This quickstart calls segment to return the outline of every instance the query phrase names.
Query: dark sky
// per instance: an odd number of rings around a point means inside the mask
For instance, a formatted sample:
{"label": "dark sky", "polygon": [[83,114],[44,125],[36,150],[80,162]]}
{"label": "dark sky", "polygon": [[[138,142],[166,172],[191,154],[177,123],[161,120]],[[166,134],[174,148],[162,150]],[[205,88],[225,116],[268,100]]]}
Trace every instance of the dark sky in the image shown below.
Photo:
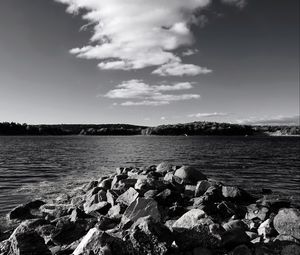
{"label": "dark sky", "polygon": [[[69,52],[73,48],[87,46],[93,33],[91,24],[85,29],[80,29],[88,22],[79,15],[66,13],[66,6],[51,0],[0,0],[0,121],[10,121],[32,123],[124,123],[151,125],[166,123],[188,122],[197,120],[220,121],[239,123],[255,123],[273,121],[280,123],[293,123],[299,121],[299,0],[249,0],[243,8],[215,1],[198,12],[205,20],[204,24],[192,24],[189,32],[194,35],[193,45],[182,45],[171,51],[182,60],[178,63],[191,64],[207,68],[213,71],[196,75],[175,76],[171,75],[161,76],[150,73],[161,65],[146,66],[145,68],[125,70],[102,70],[96,65],[103,60],[79,58]],[[123,92],[117,86],[124,83],[140,83],[120,96],[109,94]],[[162,85],[173,86],[181,83],[190,84],[192,88],[179,89],[158,87]],[[186,56],[179,55],[191,48],[195,54]],[[143,82],[143,95],[137,88]],[[127,35],[125,24],[122,39]],[[135,93],[130,98],[127,93]],[[133,29],[140,27],[136,23]]]}

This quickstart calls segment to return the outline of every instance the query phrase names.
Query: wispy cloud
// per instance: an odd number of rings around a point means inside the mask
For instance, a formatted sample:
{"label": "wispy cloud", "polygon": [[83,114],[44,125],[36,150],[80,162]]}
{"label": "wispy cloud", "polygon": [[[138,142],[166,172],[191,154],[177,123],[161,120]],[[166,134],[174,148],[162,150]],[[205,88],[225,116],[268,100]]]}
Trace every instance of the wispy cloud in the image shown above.
{"label": "wispy cloud", "polygon": [[120,104],[120,105],[125,106],[150,105],[155,106],[168,104],[173,101],[180,101],[200,98],[200,94],[164,94],[164,92],[171,91],[175,91],[188,90],[194,87],[191,82],[185,82],[177,83],[170,85],[163,85],[165,84],[157,85],[150,85],[146,83],[141,80],[129,80],[122,83],[116,86],[116,88],[111,90],[103,96],[108,98],[115,99],[139,99],[142,101],[127,101]]}
{"label": "wispy cloud", "polygon": [[183,64],[179,62],[172,62],[163,65],[158,68],[151,73],[157,74],[161,76],[182,76],[184,75],[193,76],[201,74],[207,74],[212,72],[213,71],[205,67],[201,67],[193,64]]}
{"label": "wispy cloud", "polygon": [[298,115],[294,115],[292,116],[280,116],[272,117],[260,118],[254,117],[246,119],[241,119],[236,121],[240,124],[259,125],[300,125],[300,116]]}
{"label": "wispy cloud", "polygon": [[189,49],[185,50],[183,53],[182,51],[182,56],[190,56],[195,54],[199,51],[196,49]]}
{"label": "wispy cloud", "polygon": [[245,7],[247,4],[247,0],[222,0],[223,3],[226,4],[232,5],[237,7],[241,9]]}
{"label": "wispy cloud", "polygon": [[[180,0],[165,1],[157,0],[132,0],[128,1],[120,0],[54,0],[67,5],[67,12],[74,14],[82,14],[83,19],[87,20],[88,27],[93,26],[93,32],[89,44],[80,48],[73,48],[70,52],[80,58],[93,59],[100,59],[99,68],[104,69],[117,69],[126,70],[139,69],[151,66],[158,67],[153,73],[164,76],[169,75],[190,75],[205,74],[212,71],[195,65],[182,63],[182,59],[173,52],[180,47],[189,47],[194,43],[194,37],[189,26],[201,22],[201,16],[198,11],[210,5],[211,0],[188,0],[184,1]],[[195,14],[197,10],[197,17]]]}
{"label": "wispy cloud", "polygon": [[199,113],[189,114],[188,117],[195,118],[206,118],[217,117],[228,116],[229,114],[230,113],[217,112],[213,112],[211,113]]}

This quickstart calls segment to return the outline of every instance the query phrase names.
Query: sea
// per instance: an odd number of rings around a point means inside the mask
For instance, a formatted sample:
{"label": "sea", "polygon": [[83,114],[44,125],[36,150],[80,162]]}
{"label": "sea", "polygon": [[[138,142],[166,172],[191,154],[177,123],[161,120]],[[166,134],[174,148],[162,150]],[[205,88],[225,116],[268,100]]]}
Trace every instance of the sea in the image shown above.
{"label": "sea", "polygon": [[0,136],[0,217],[4,216],[13,208],[32,199],[39,198],[50,200],[58,196],[62,193],[68,193],[83,184],[114,172],[116,167],[125,166],[143,167],[167,161],[176,165],[194,165],[209,177],[230,185],[237,185],[249,191],[259,191],[263,188],[273,190],[275,194],[289,198],[295,203],[299,205],[300,197],[300,137],[276,137],[192,136],[58,136]]}

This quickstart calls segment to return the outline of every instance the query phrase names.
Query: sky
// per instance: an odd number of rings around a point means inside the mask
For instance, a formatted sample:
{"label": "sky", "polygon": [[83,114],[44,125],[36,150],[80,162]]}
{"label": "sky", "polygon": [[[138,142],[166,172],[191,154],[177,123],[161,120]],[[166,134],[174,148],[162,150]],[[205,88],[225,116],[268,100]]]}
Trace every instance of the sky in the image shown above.
{"label": "sky", "polygon": [[84,123],[125,123],[151,126],[160,124],[183,123],[195,121],[213,121],[246,124],[299,124],[299,0],[293,0],[101,0],[0,0],[0,122],[4,121],[35,124]]}

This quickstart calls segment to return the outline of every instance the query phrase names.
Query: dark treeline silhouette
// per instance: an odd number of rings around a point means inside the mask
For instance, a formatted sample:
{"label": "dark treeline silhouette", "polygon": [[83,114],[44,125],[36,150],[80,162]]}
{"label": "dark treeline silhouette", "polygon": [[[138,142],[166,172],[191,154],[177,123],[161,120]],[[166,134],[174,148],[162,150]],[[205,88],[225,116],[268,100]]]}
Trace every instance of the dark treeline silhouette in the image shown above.
{"label": "dark treeline silhouette", "polygon": [[155,127],[151,127],[123,124],[66,124],[44,125],[33,125],[4,122],[0,124],[0,135],[186,135],[190,136],[195,135],[236,135],[241,136],[250,135],[267,135],[271,134],[282,135],[300,135],[300,126],[254,126],[212,122],[195,122],[182,124],[162,125]]}

